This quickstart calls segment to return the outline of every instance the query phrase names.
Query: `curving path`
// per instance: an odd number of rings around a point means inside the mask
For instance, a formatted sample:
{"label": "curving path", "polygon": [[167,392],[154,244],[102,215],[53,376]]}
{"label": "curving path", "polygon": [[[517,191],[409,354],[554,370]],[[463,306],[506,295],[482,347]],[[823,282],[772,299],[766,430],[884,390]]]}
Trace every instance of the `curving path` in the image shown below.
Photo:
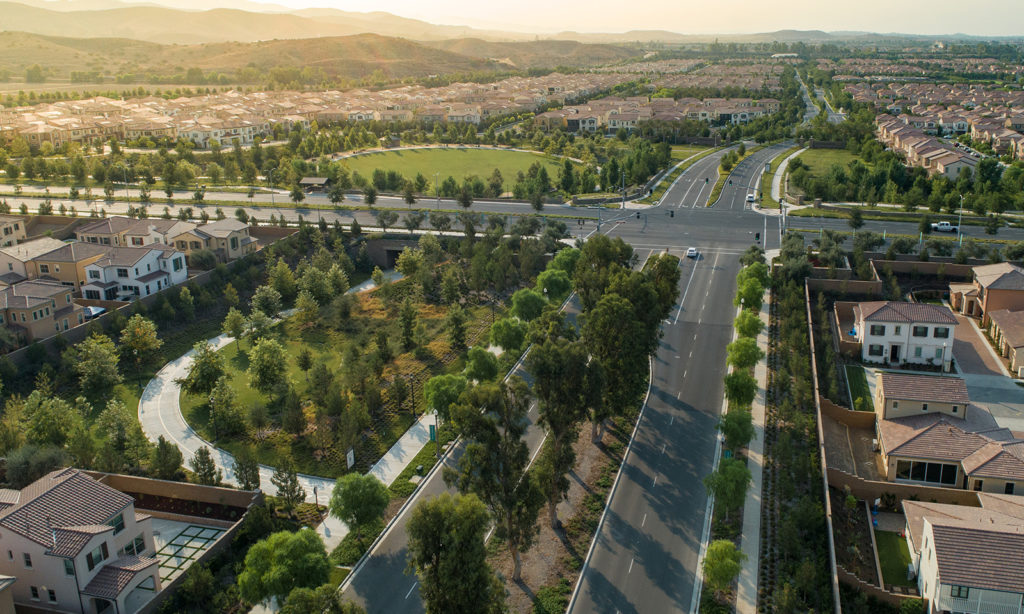
{"label": "curving path", "polygon": [[[204,439],[184,420],[179,403],[181,390],[177,380],[186,376],[195,351],[191,350],[182,356],[166,364],[148,383],[140,399],[138,415],[144,434],[154,443],[161,436],[178,446],[187,462],[201,446],[209,448],[217,467],[222,471],[225,482],[237,484],[233,469],[234,456]],[[370,473],[389,486],[429,440],[429,425],[434,424],[434,415],[423,415],[371,469]],[[327,503],[335,483],[333,478],[299,474],[299,480],[306,492],[307,502]],[[340,541],[348,531],[343,522],[329,516],[318,529],[329,550]],[[260,464],[260,489],[268,493],[277,492],[270,480],[276,468]],[[221,335],[208,341],[219,350],[235,340],[231,336]],[[371,279],[349,290],[350,294],[361,292],[375,287]],[[392,272],[391,279],[399,277]]]}

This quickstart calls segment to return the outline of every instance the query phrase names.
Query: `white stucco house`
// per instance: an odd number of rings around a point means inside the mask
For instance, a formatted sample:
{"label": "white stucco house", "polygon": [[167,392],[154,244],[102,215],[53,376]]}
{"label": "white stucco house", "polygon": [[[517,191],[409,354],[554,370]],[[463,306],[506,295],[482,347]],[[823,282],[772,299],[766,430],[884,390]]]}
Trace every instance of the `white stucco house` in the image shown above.
{"label": "white stucco house", "polygon": [[854,308],[856,338],[861,345],[861,359],[866,362],[900,365],[906,363],[926,365],[942,365],[943,370],[948,370],[952,357],[954,334],[957,321],[949,308],[942,305],[888,301],[859,302]]}
{"label": "white stucco house", "polygon": [[85,267],[88,282],[82,286],[83,297],[87,299],[118,300],[132,300],[147,296],[186,281],[188,276],[186,257],[183,253],[166,245],[153,244],[143,247],[127,247],[111,248],[107,255]]}

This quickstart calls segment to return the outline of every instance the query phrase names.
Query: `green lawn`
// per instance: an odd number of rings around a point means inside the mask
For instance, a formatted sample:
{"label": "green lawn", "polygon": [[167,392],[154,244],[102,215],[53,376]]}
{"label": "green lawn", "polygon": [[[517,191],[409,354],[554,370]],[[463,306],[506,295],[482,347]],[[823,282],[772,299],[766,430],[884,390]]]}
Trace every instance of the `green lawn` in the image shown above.
{"label": "green lawn", "polygon": [[856,159],[860,159],[859,155],[850,152],[844,149],[809,149],[798,157],[808,166],[811,175],[818,177],[824,176],[833,164],[838,164],[847,169],[849,163]]}
{"label": "green lawn", "polygon": [[760,206],[765,209],[777,209],[781,206],[772,196],[771,192],[773,179],[781,162],[800,149],[801,145],[795,145],[780,154],[773,159],[770,164],[769,170],[763,173],[760,188],[761,192],[760,197]]}
{"label": "green lawn", "polygon": [[863,367],[855,365],[848,365],[846,368],[847,379],[849,383],[851,396],[856,407],[858,397],[864,399],[863,411],[874,411],[872,396],[868,385],[866,373]]}
{"label": "green lawn", "polygon": [[875,530],[875,536],[884,583],[904,587],[916,587],[916,582],[907,579],[907,569],[911,559],[906,539],[902,538],[898,533],[894,532]]}
{"label": "green lawn", "polygon": [[433,184],[435,173],[439,173],[439,182],[452,175],[460,184],[464,177],[475,175],[486,181],[496,167],[500,170],[507,186],[513,185],[517,172],[525,172],[536,161],[547,166],[552,181],[556,180],[563,159],[528,152],[487,149],[431,148],[387,151],[344,158],[341,162],[352,171],[357,171],[363,176],[369,178],[375,169],[395,170],[411,180],[420,172]]}
{"label": "green lawn", "polygon": [[683,160],[703,151],[709,148],[704,146],[694,145],[674,145],[671,147],[672,153],[672,158],[676,160]]}

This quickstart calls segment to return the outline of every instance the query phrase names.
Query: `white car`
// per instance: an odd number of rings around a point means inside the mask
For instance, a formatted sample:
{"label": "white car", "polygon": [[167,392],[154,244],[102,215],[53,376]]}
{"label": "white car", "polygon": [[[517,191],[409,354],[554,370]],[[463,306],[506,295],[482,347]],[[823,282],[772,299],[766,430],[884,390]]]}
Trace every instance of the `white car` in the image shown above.
{"label": "white car", "polygon": [[91,320],[101,315],[107,311],[104,307],[94,306],[87,306],[84,310],[84,315],[86,320]]}
{"label": "white car", "polygon": [[746,198],[746,202],[750,203],[754,203],[755,201],[755,194],[753,193],[748,193],[747,197]]}
{"label": "white car", "polygon": [[687,249],[686,256],[689,258],[695,258],[698,256],[698,252],[696,248],[694,247],[690,247]]}

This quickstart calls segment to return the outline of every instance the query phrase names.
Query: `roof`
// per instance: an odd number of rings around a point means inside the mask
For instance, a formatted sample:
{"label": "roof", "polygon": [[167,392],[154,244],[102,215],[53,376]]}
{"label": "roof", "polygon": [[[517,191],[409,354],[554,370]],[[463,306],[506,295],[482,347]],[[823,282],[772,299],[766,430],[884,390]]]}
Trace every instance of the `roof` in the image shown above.
{"label": "roof", "polygon": [[78,228],[76,232],[77,235],[90,234],[118,234],[132,228],[139,221],[132,218],[119,216],[104,218],[92,223],[86,224]]}
{"label": "roof", "polygon": [[63,241],[49,237],[40,237],[40,238],[7,247],[0,248],[0,253],[23,262],[30,260],[40,255],[45,254],[65,245]]}
{"label": "roof", "polygon": [[22,309],[43,305],[48,305],[51,301],[53,296],[70,291],[69,287],[56,282],[41,280],[28,280],[0,289],[0,308],[5,309],[11,308]]}
{"label": "roof", "polygon": [[1024,526],[1024,514],[1019,510],[1006,509],[996,504],[989,506],[979,492],[979,498],[983,507],[977,507],[917,501],[905,499],[902,506],[910,534],[911,541],[916,552],[919,552],[923,543],[923,527],[925,517],[934,525],[942,524],[952,521],[965,521],[980,527],[982,522],[989,524],[1012,524]]}
{"label": "roof", "polygon": [[980,527],[962,522],[932,525],[938,574],[941,584],[957,585],[1015,593],[1024,593],[1024,526],[992,523]]}
{"label": "roof", "polygon": [[1,593],[16,582],[16,578],[12,576],[0,575],[0,593]]}
{"label": "roof", "polygon": [[1024,290],[1024,269],[1016,265],[1004,262],[996,264],[976,266],[973,270],[978,283],[985,288],[1008,290]]}
{"label": "roof", "polygon": [[[0,526],[19,534],[65,555],[77,545],[81,548],[87,540],[82,541],[81,534],[97,531],[118,513],[133,503],[132,497],[97,481],[76,469],[68,468],[54,471],[20,490],[16,503],[0,512]],[[10,492],[5,490],[4,497],[11,498]],[[63,530],[60,535],[53,534],[58,529]]]}
{"label": "roof", "polygon": [[862,302],[855,306],[855,310],[859,310],[859,319],[871,322],[925,323],[956,325],[957,321],[948,306],[925,303],[914,303],[891,301],[874,301],[870,302]]}
{"label": "roof", "polygon": [[213,237],[222,238],[229,236],[231,233],[246,230],[249,225],[234,218],[225,218],[199,227],[199,230]]}
{"label": "roof", "polygon": [[329,182],[329,178],[321,177],[304,177],[299,181],[300,185],[324,185]]}
{"label": "roof", "polygon": [[968,405],[969,397],[965,382],[962,378],[885,372],[881,372],[879,376],[884,398],[889,399]]}
{"label": "roof", "polygon": [[998,327],[1001,332],[1003,337],[1010,347],[1017,348],[1024,346],[1024,311],[1011,311],[1002,309],[989,312],[989,316],[994,326]]}
{"label": "roof", "polygon": [[79,262],[88,258],[103,255],[113,247],[93,243],[78,241],[70,243],[61,243],[60,247],[41,255],[37,256],[38,259],[48,261],[71,262]]}
{"label": "roof", "polygon": [[153,558],[133,556],[124,556],[105,565],[92,579],[82,592],[89,595],[107,599],[115,599],[128,587],[138,574],[149,571],[150,567],[158,565],[157,559]]}

